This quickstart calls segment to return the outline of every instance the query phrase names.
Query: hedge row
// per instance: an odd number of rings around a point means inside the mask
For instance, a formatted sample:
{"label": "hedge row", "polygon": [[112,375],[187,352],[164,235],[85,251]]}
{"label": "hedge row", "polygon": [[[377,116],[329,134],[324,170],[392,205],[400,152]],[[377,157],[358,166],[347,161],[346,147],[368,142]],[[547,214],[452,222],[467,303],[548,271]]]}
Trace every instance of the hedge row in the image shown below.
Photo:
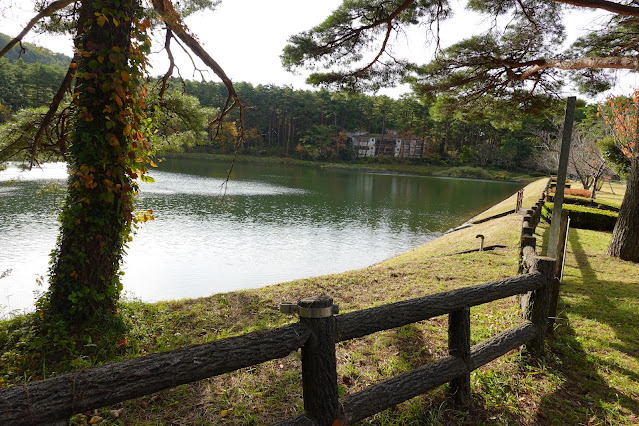
{"label": "hedge row", "polygon": [[[607,210],[619,213],[619,207],[603,203],[598,201],[594,201],[589,198],[569,196],[565,196],[564,199],[564,204],[571,204],[589,207],[597,209]],[[554,202],[554,195],[550,195],[547,199],[548,202]]]}
{"label": "hedge row", "polygon": [[[598,230],[599,231],[608,231],[612,232],[618,217],[618,213],[606,210],[570,204],[564,204],[563,209],[569,212],[570,220],[570,226],[574,228]],[[546,202],[542,209],[542,218],[548,222],[551,221],[553,207],[553,203]]]}

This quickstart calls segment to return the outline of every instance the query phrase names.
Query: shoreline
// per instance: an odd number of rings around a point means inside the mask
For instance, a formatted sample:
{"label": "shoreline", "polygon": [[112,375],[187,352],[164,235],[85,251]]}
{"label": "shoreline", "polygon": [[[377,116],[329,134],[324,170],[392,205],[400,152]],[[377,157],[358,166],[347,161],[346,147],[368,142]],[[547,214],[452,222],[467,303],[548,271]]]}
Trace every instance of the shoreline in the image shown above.
{"label": "shoreline", "polygon": [[158,157],[169,158],[197,159],[220,162],[251,163],[258,164],[291,165],[336,169],[353,170],[362,170],[374,172],[403,173],[414,175],[448,178],[476,179],[493,181],[529,183],[541,177],[536,175],[523,172],[516,172],[497,169],[490,169],[466,166],[457,166],[426,164],[412,164],[394,161],[387,163],[367,163],[363,162],[353,163],[337,163],[302,160],[289,157],[267,157],[243,155],[234,156],[230,154],[222,154],[191,152],[185,153],[167,153]]}

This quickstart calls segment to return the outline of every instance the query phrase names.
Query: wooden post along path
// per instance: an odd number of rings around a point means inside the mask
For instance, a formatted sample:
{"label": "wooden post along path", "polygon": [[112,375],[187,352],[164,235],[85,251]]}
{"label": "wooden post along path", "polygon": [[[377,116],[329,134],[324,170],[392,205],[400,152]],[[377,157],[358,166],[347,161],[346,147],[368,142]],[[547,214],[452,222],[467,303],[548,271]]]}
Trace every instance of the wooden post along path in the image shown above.
{"label": "wooden post along path", "polygon": [[449,313],[448,338],[449,355],[462,359],[467,367],[466,373],[450,382],[450,392],[456,404],[462,407],[468,405],[471,401],[470,373],[472,370],[470,357],[471,351],[470,328],[470,308],[464,308],[460,310]]}
{"label": "wooden post along path", "polygon": [[301,299],[296,305],[286,304],[280,305],[280,310],[284,312],[297,312],[300,318],[300,322],[308,327],[311,331],[310,337],[302,347],[302,369],[303,393],[305,416],[312,420],[318,426],[331,426],[339,418],[339,399],[337,383],[337,372],[335,342],[336,331],[334,314],[338,313],[338,306],[333,304],[333,299],[326,295],[316,295]]}
{"label": "wooden post along path", "polygon": [[546,281],[544,286],[528,293],[522,297],[521,302],[522,314],[524,318],[532,322],[536,327],[538,331],[538,335],[525,346],[533,355],[538,357],[544,355],[544,344],[547,328],[553,279],[554,279],[555,259],[547,257],[531,256],[530,263],[532,263],[530,270],[532,272],[537,271],[545,277]]}

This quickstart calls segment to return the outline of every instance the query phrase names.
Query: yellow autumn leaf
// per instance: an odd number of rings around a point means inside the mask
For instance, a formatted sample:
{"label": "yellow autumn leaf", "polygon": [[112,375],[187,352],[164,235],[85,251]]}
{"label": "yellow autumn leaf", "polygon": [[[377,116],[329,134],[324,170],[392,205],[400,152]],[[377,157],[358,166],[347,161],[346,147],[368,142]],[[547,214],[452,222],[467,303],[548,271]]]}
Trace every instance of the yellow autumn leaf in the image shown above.
{"label": "yellow autumn leaf", "polygon": [[89,421],[88,423],[91,425],[101,423],[103,420],[103,418],[99,416],[93,416]]}
{"label": "yellow autumn leaf", "polygon": [[107,18],[103,15],[99,15],[97,19],[97,23],[100,27],[105,26],[103,25],[107,22]]}
{"label": "yellow autumn leaf", "polygon": [[123,131],[123,135],[128,135],[131,131],[131,126],[127,124],[124,128]]}
{"label": "yellow autumn leaf", "polygon": [[223,410],[219,413],[219,416],[220,418],[228,416],[230,412],[230,410],[225,410],[227,409]]}

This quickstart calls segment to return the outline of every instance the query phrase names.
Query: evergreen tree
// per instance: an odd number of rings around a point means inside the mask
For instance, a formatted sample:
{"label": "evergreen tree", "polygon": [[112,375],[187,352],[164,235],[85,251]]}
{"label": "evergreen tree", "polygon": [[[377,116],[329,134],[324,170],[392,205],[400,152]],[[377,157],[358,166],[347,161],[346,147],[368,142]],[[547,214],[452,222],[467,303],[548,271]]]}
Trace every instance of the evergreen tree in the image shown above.
{"label": "evergreen tree", "polygon": [[[444,0],[344,0],[341,6],[320,25],[290,38],[282,56],[284,65],[291,69],[304,66],[325,70],[311,75],[308,82],[353,89],[376,88],[408,77],[417,93],[428,97],[432,92],[445,93],[449,106],[496,115],[538,114],[553,104],[553,94],[571,77],[586,91],[593,93],[609,88],[610,72],[617,69],[639,71],[639,42],[637,38],[639,7],[630,2],[575,0],[524,0],[513,2],[494,0],[468,0],[467,8],[475,12],[494,16],[494,27],[485,33],[471,37],[441,51],[429,64],[419,64],[396,57],[390,50],[397,36],[412,26],[431,28],[451,15],[451,2]],[[608,252],[612,256],[639,262],[639,157],[636,143],[626,193]],[[562,46],[566,36],[562,16],[567,6],[603,10],[612,13],[602,28],[593,28],[565,51]],[[503,27],[497,27],[501,17],[508,23]]]}

